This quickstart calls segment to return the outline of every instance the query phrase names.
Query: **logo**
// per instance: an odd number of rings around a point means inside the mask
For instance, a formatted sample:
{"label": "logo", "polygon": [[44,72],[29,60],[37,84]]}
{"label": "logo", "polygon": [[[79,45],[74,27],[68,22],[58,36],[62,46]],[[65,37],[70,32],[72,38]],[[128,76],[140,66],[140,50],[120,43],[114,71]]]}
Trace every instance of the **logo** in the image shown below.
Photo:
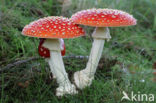
{"label": "logo", "polygon": [[123,93],[123,97],[122,97],[121,101],[125,100],[132,101],[147,101],[151,102],[155,100],[154,94],[142,94],[139,92],[136,94],[132,91],[130,96],[128,96],[128,95],[125,91],[121,92]]}

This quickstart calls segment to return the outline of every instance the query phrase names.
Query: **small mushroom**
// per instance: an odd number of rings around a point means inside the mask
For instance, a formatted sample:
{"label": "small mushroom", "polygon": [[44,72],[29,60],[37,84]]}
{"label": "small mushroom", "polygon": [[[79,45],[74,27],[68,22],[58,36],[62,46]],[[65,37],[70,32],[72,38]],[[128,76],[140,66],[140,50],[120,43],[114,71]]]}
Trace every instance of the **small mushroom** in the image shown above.
{"label": "small mushroom", "polygon": [[[73,38],[77,37],[82,36],[84,35],[84,31],[81,27],[77,25],[67,18],[62,17],[50,16],[52,17],[48,17],[42,18],[29,24],[25,26],[22,32],[22,34],[26,36],[42,38],[46,38],[46,40],[40,42],[44,42],[42,45],[43,47],[48,49],[48,50],[44,49],[46,53],[45,54],[44,56],[47,57],[51,56],[50,57],[48,60],[48,62],[50,66],[51,71],[56,78],[57,82],[59,85],[59,86],[56,90],[56,95],[58,96],[62,96],[65,94],[76,94],[77,92],[75,86],[72,84],[71,83],[66,72],[61,54],[61,46],[60,48],[61,42],[62,40],[59,38]],[[48,52],[49,51],[49,54]]]}
{"label": "small mushroom", "polygon": [[[40,38],[40,42],[38,48],[38,52],[40,56],[46,58],[50,58],[50,53],[49,49],[44,47],[43,44],[46,39],[44,38]],[[61,49],[61,55],[64,56],[66,51],[65,48],[64,40],[62,39],[60,39],[61,43],[60,47]]]}
{"label": "small mushroom", "polygon": [[78,88],[82,89],[86,87],[86,86],[90,86],[94,77],[98,63],[102,54],[104,44],[105,40],[107,40],[111,39],[111,38],[108,27],[118,27],[125,26],[136,25],[136,19],[131,15],[125,12],[119,10],[107,9],[89,9],[87,10],[83,10],[76,13],[71,17],[71,20],[77,24],[79,24],[96,27],[96,28],[93,33],[92,36],[94,40],[92,46],[91,52],[89,58],[89,60],[85,69],[74,73],[74,81]]}

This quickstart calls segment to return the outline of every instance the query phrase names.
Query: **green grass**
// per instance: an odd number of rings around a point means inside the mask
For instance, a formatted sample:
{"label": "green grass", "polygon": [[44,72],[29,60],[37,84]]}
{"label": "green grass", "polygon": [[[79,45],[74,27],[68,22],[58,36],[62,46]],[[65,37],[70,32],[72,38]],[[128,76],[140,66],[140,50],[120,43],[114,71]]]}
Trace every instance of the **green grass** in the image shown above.
{"label": "green grass", "polygon": [[[83,90],[79,90],[79,94],[73,96],[69,95],[59,98],[55,96],[55,90],[57,86],[55,79],[49,79],[50,73],[48,64],[41,58],[26,63],[21,65],[12,67],[8,70],[0,73],[0,103],[69,103],[132,103],[127,101],[121,101],[122,96],[122,91],[126,91],[129,95],[133,91],[137,94],[139,90],[143,94],[155,94],[156,99],[156,83],[151,81],[152,76],[152,66],[154,62],[156,62],[156,13],[155,14],[156,6],[156,0],[110,0],[98,0],[98,4],[95,3],[95,0],[84,0],[83,4],[80,8],[76,6],[79,0],[73,0],[72,4],[69,9],[65,14],[65,16],[70,17],[74,13],[80,10],[91,8],[110,8],[123,10],[128,12],[134,15],[134,16],[138,21],[138,25],[130,27],[110,28],[112,38],[110,42],[106,42],[105,47],[103,52],[103,56],[104,60],[101,61],[94,80],[91,86]],[[35,38],[26,37],[21,34],[23,27],[30,22],[37,19],[47,16],[61,16],[61,3],[54,0],[0,0],[0,64],[0,68],[4,68],[8,64],[20,60],[26,59],[30,57],[39,57],[37,50],[39,39]],[[65,42],[67,51],[65,55],[89,55],[92,41],[88,35],[86,37],[82,37],[73,39],[66,39]],[[78,70],[85,68],[87,60],[85,59],[72,59],[64,59],[66,69],[69,73],[70,79],[72,79],[73,73]],[[85,27],[87,34],[91,34],[94,28],[89,27]],[[131,72],[123,72],[123,68],[125,68]],[[26,87],[22,87],[20,83],[25,83]],[[141,80],[145,80],[145,82],[141,82]],[[147,102],[141,102],[144,103],[149,103]],[[136,73],[129,73],[134,72]]]}

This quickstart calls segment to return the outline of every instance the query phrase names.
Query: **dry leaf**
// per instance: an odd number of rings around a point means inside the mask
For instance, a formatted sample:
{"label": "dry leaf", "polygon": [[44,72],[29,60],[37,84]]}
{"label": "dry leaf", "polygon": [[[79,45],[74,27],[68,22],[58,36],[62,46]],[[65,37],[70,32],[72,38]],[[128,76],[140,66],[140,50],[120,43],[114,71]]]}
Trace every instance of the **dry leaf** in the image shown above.
{"label": "dry leaf", "polygon": [[156,69],[156,62],[154,62],[153,65],[153,69]]}

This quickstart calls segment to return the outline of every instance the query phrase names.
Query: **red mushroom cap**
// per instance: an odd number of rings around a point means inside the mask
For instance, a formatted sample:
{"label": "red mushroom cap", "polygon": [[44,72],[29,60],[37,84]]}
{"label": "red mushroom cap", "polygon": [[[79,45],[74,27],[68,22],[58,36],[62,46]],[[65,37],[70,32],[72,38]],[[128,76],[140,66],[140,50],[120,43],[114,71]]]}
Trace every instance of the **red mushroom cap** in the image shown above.
{"label": "red mushroom cap", "polygon": [[84,35],[84,30],[79,26],[67,18],[61,17],[52,16],[50,17],[46,17],[33,22],[28,25],[25,26],[22,32],[23,35],[32,37],[47,38],[72,38],[82,36]]}
{"label": "red mushroom cap", "polygon": [[71,17],[72,20],[77,24],[81,24],[90,26],[103,27],[114,27],[125,26],[136,25],[136,19],[131,15],[125,12],[119,10],[107,9],[89,9],[87,10],[83,10],[78,12]]}
{"label": "red mushroom cap", "polygon": [[46,48],[42,46],[45,40],[44,38],[41,38],[39,44],[38,48],[38,52],[40,56],[46,58],[50,58],[50,51]]}
{"label": "red mushroom cap", "polygon": [[[40,56],[46,58],[50,58],[50,53],[49,49],[44,47],[43,44],[45,40],[44,38],[41,38],[40,41],[38,48],[38,52]],[[65,54],[65,47],[64,40],[63,39],[59,39],[62,41],[60,41],[61,43],[60,47],[61,45],[61,55],[64,56]]]}

